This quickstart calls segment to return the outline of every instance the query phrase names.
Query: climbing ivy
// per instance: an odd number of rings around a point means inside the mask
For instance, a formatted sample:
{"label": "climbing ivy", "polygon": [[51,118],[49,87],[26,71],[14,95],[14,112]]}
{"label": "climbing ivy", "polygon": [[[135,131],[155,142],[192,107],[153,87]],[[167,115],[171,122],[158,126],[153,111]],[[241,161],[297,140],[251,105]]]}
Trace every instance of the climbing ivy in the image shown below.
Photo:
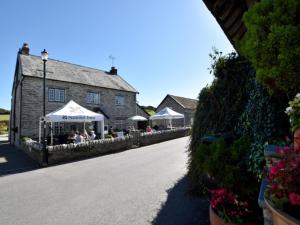
{"label": "climbing ivy", "polygon": [[259,179],[262,177],[262,167],[264,162],[263,151],[266,143],[277,137],[287,134],[289,125],[287,116],[284,112],[286,105],[287,99],[285,95],[275,95],[271,96],[265,88],[255,80],[255,70],[248,61],[234,53],[224,56],[217,51],[211,55],[212,60],[211,67],[212,72],[215,78],[210,86],[203,88],[199,94],[199,102],[196,110],[189,149],[189,156],[188,173],[190,180],[191,188],[203,194],[205,191],[205,178],[201,165],[199,165],[199,147],[202,137],[210,134],[229,133],[235,138],[246,136],[250,138],[250,143],[248,153],[248,170]]}
{"label": "climbing ivy", "polygon": [[264,154],[265,145],[273,140],[274,138],[283,136],[288,133],[288,119],[283,110],[285,106],[284,104],[284,100],[279,101],[269,95],[266,89],[255,80],[255,72],[253,69],[249,74],[248,90],[249,94],[245,108],[239,119],[239,122],[236,128],[236,133],[242,136],[246,135],[252,138],[252,142],[249,149],[248,162],[249,170],[256,175],[258,179],[262,179],[262,174],[264,162]]}

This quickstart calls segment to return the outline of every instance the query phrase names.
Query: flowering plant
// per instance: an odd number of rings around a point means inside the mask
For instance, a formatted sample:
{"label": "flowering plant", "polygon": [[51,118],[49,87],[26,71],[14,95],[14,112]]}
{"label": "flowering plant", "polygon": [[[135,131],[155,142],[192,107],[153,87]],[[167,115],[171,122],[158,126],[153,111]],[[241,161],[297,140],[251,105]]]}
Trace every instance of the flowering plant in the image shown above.
{"label": "flowering plant", "polygon": [[292,128],[293,133],[297,128],[300,128],[300,93],[299,93],[295,96],[294,100],[289,102],[289,107],[286,108],[285,112],[290,117],[290,121]]}
{"label": "flowering plant", "polygon": [[277,150],[280,155],[280,159],[273,159],[271,162],[271,166],[269,170],[268,178],[269,186],[267,190],[266,195],[276,207],[280,209],[294,217],[300,220],[300,158],[299,156],[300,150],[289,147],[285,147],[283,148],[278,148]]}
{"label": "flowering plant", "polygon": [[250,211],[248,207],[248,204],[245,200],[244,202],[239,200],[237,195],[234,194],[234,193],[223,188],[218,188],[220,189],[216,189],[211,192],[211,198],[210,203],[211,207],[217,214],[220,217],[227,223],[238,224],[245,222],[246,218],[250,215]]}

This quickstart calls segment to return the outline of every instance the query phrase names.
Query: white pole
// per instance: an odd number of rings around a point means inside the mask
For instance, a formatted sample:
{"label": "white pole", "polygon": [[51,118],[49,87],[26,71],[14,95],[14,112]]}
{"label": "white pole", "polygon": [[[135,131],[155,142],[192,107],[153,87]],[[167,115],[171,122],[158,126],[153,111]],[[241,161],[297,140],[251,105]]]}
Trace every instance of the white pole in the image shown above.
{"label": "white pole", "polygon": [[[53,146],[53,122],[50,123],[51,129],[50,127],[51,133],[51,146]],[[60,128],[59,127],[59,129],[60,129]]]}
{"label": "white pole", "polygon": [[104,120],[102,120],[101,122],[100,120],[101,126],[101,139],[104,139],[105,135],[104,137]]}

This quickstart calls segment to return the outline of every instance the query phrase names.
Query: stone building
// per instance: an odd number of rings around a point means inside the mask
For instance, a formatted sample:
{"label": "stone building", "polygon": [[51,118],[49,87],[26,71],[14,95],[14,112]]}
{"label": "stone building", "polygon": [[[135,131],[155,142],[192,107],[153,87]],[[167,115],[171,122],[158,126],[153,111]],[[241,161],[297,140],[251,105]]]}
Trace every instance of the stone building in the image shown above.
{"label": "stone building", "polygon": [[[120,129],[124,129],[127,125],[127,118],[136,114],[137,110],[136,96],[138,91],[118,75],[116,68],[112,67],[109,72],[52,59],[48,59],[46,63],[46,114],[47,114],[65,105],[69,100],[73,100],[82,106],[95,112],[102,113],[105,117],[105,125]],[[22,136],[27,136],[33,138],[38,138],[39,122],[40,118],[43,114],[43,62],[40,56],[29,55],[29,46],[25,43],[18,53],[14,77],[12,92],[10,134],[10,143],[18,145]],[[82,129],[83,124],[54,123],[53,128],[54,135],[70,131],[70,129]],[[89,127],[99,133],[98,123],[87,124]]]}
{"label": "stone building", "polygon": [[[197,100],[183,97],[176,96],[168,94],[157,107],[156,112],[158,112],[163,109],[163,108],[168,107],[175,111],[179,113],[184,114],[185,118],[184,120],[182,119],[177,119],[173,121],[172,120],[172,125],[175,126],[191,126],[193,122],[194,114],[195,113],[198,102]],[[159,122],[155,122],[153,123],[157,123]]]}

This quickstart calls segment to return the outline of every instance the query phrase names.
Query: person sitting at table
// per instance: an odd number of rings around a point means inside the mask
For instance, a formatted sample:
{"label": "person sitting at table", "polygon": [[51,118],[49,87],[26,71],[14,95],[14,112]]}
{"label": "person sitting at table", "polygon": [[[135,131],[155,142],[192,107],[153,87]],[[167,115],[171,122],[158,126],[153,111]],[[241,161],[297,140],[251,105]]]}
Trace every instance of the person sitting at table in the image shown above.
{"label": "person sitting at table", "polygon": [[146,127],[146,132],[152,132],[152,128],[149,126]]}
{"label": "person sitting at table", "polygon": [[94,131],[92,129],[90,132],[90,140],[95,140],[96,136]]}
{"label": "person sitting at table", "polygon": [[68,134],[67,139],[67,143],[74,143],[76,134],[74,130],[70,130],[72,131]]}
{"label": "person sitting at table", "polygon": [[90,138],[90,137],[87,132],[88,131],[84,130],[83,135],[83,136],[85,140],[89,140]]}
{"label": "person sitting at table", "polygon": [[83,133],[76,132],[75,138],[75,142],[76,144],[79,143],[84,142],[84,138],[82,134]]}

